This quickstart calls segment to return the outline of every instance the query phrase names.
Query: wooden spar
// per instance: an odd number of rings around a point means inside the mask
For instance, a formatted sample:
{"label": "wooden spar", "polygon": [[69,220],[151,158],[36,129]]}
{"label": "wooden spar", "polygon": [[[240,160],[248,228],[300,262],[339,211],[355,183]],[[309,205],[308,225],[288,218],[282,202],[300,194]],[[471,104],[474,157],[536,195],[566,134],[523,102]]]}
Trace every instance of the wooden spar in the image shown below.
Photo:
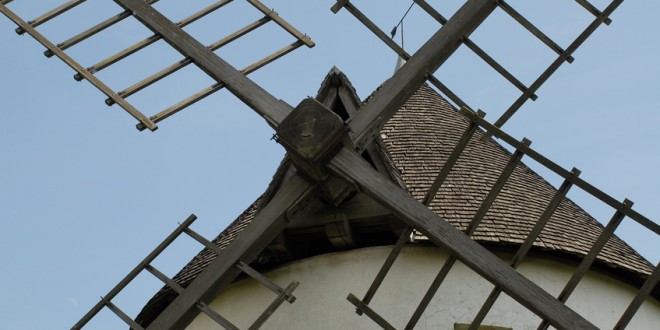
{"label": "wooden spar", "polygon": [[349,122],[351,128],[353,140],[358,151],[362,151],[375,137],[384,125],[394,114],[419,88],[424,82],[429,73],[433,72],[450,57],[459,46],[462,38],[474,31],[496,7],[496,0],[471,0],[466,2],[442,28],[429,39],[410,59],[406,64],[397,71],[394,75],[373,97]]}
{"label": "wooden spar", "polygon": [[224,83],[227,89],[266,120],[271,127],[276,128],[283,119],[291,112],[292,108],[285,103],[279,100],[237,70],[179,27],[149,5],[139,0],[114,0],[125,9],[132,11],[134,16],[153,32],[161,35],[166,42],[186,57],[190,57],[203,71],[216,81]]}
{"label": "wooden spar", "polygon": [[232,282],[241,271],[235,265],[240,261],[250,263],[284,228],[288,223],[287,213],[297,204],[314,195],[314,186],[309,183],[299,176],[295,175],[285,182],[273,199],[257,214],[249,226],[243,230],[237,238],[219,254],[163,312],[149,325],[148,329],[183,329],[200,313],[196,306],[198,300],[205,303],[213,299],[222,288]]}
{"label": "wooden spar", "polygon": [[328,167],[331,171],[347,180],[351,180],[364,192],[384,206],[389,208],[403,220],[412,225],[435,243],[448,249],[465,264],[486,279],[502,288],[506,293],[531,311],[548,320],[557,328],[597,329],[596,327],[532,282],[518,273],[486,249],[456,229],[422,204],[416,201],[406,192],[391,182],[381,177],[356,153],[347,149],[342,149],[329,163]]}

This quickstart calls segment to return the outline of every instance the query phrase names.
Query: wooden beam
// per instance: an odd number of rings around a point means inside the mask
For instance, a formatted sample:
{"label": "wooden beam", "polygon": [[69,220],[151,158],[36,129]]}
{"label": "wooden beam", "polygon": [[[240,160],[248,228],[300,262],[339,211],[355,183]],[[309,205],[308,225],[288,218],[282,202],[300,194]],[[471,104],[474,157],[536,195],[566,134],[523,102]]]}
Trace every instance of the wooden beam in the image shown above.
{"label": "wooden beam", "polygon": [[503,291],[533,312],[545,319],[550,320],[554,327],[566,329],[597,329],[596,327],[532,282],[518,273],[486,249],[459,231],[428,208],[412,198],[410,194],[380,176],[355,152],[344,148],[329,163],[330,170],[347,180],[351,180],[367,194],[387,207],[400,217],[425,235],[435,243],[448,249],[465,264],[490,282],[502,287]]}
{"label": "wooden beam", "polygon": [[373,97],[349,122],[357,150],[362,151],[375,137],[379,133],[383,126],[394,114],[419,88],[424,82],[429,74],[437,70],[459,46],[463,37],[469,35],[497,7],[496,0],[469,0],[456,12],[452,18],[415,53],[406,64],[395,73]]}
{"label": "wooden beam", "polygon": [[219,291],[234,280],[241,271],[234,265],[240,261],[250,263],[285,227],[288,223],[287,213],[294,207],[307,198],[315,197],[315,188],[300,176],[295,175],[285,182],[273,198],[255,217],[248,227],[244,229],[232,243],[221,251],[221,252],[165,310],[149,325],[148,329],[183,329],[200,313],[196,306],[198,300],[207,303],[213,299]]}
{"label": "wooden beam", "polygon": [[193,59],[197,66],[215,80],[224,83],[227,89],[261,116],[274,128],[291,112],[292,108],[284,102],[276,98],[237,70],[156,10],[142,0],[113,0],[127,10],[131,10],[135,17],[153,32],[161,35],[165,41],[182,54]]}

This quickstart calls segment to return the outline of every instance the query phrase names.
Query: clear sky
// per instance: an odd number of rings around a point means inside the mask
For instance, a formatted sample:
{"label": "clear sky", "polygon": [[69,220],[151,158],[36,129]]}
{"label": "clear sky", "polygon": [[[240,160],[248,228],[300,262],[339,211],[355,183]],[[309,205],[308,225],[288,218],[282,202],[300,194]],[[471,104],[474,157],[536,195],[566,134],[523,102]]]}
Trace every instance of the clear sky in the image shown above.
{"label": "clear sky", "polygon": [[[193,228],[211,239],[263,192],[284,152],[271,138],[273,133],[263,120],[225,90],[160,123],[158,132],[137,132],[134,119],[118,107],[106,107],[103,95],[86,82],[73,81],[73,71],[57,59],[45,59],[42,46],[28,36],[16,36],[13,22],[0,18],[0,212],[0,323],[4,329],[68,329],[90,308],[192,212],[199,217]],[[660,151],[658,147],[660,114],[660,38],[660,1],[625,1],[612,17],[614,23],[600,28],[574,55],[575,63],[565,65],[539,90],[537,102],[530,102],[503,128],[513,136],[533,140],[532,147],[566,168],[578,167],[583,178],[618,199],[628,198],[635,202],[635,209],[657,223],[660,218]],[[317,43],[313,49],[301,48],[250,76],[272,94],[294,106],[306,96],[314,96],[325,74],[336,64],[351,80],[363,99],[393,73],[396,55],[344,10],[335,15],[329,9],[334,1],[263,1]],[[473,40],[529,85],[556,56],[498,9],[473,35]],[[436,74],[472,106],[486,111],[492,123],[517,96],[517,91],[463,47]],[[572,0],[510,0],[511,4],[565,48],[593,18]],[[213,83],[191,67],[128,99],[148,116]],[[98,74],[118,91],[181,58],[161,42]],[[71,49],[69,53],[87,67],[151,34],[135,22],[128,21]],[[270,22],[260,30],[217,52],[239,69],[294,40]],[[185,29],[207,45],[262,16],[243,1],[237,1],[209,17]],[[111,1],[85,2],[76,12],[43,25],[40,30],[57,43],[120,11]],[[354,1],[387,33],[397,23],[412,1]],[[439,26],[415,6],[404,22],[404,45],[412,54]],[[626,219],[617,234],[655,263],[660,259],[660,239]],[[119,306],[134,315],[162,284],[145,274],[116,301]],[[171,276],[201,248],[186,237],[175,243],[155,265]],[[160,1],[157,7],[177,21],[214,1]],[[29,20],[65,1],[15,1],[8,6]],[[599,220],[606,223],[614,211],[575,190],[569,195]],[[429,1],[448,18],[463,1]],[[102,318],[91,329],[115,329],[122,324]],[[556,186],[562,180],[527,162]],[[591,1],[601,9],[610,1]]]}

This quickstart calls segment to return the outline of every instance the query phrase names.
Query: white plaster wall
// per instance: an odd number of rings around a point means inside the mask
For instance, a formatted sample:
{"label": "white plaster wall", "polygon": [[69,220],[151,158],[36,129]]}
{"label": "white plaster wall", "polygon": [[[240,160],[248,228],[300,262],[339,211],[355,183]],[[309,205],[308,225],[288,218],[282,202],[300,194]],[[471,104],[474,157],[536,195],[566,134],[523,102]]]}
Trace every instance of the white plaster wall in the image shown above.
{"label": "white plaster wall", "polygon": [[[284,287],[294,280],[300,281],[300,286],[293,292],[297,299],[294,304],[283,303],[261,329],[381,329],[366,316],[357,316],[354,306],[345,299],[350,291],[361,299],[392,247],[375,247],[324,255],[295,262],[265,273],[272,281]],[[404,248],[370,306],[397,328],[403,328],[447,256],[441,249],[429,246],[413,246]],[[453,323],[469,323],[494,286],[463,265],[457,262],[417,325],[416,329],[453,329]],[[629,286],[600,274],[591,272],[585,277],[568,301],[568,305],[600,328],[611,329],[632,299],[637,290]],[[247,328],[270,303],[276,296],[251,278],[233,284],[209,305],[241,329]],[[573,268],[554,261],[529,258],[518,270],[553,295],[557,295],[573,272]],[[510,327],[514,329],[536,329],[540,319],[503,293],[498,300],[483,324]],[[660,324],[660,303],[651,299],[644,303],[627,329],[657,329]],[[221,328],[204,314],[200,314],[188,329],[201,330]]]}

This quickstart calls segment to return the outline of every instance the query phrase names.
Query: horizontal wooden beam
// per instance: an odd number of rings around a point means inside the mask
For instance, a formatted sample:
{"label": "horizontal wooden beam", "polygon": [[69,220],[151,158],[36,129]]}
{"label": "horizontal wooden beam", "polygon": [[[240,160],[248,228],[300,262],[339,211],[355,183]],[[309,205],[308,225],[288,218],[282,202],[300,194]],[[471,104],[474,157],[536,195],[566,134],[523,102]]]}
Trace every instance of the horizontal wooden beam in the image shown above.
{"label": "horizontal wooden beam", "polygon": [[597,329],[596,327],[532,282],[518,273],[486,249],[459,231],[428,208],[411,197],[409,193],[379,175],[355,152],[344,148],[329,163],[329,169],[339,176],[352,181],[364,192],[390,209],[402,219],[424,234],[435,243],[448,249],[466,265],[489,281],[501,287],[506,293],[528,309],[545,319],[550,320],[554,327],[565,329]]}

